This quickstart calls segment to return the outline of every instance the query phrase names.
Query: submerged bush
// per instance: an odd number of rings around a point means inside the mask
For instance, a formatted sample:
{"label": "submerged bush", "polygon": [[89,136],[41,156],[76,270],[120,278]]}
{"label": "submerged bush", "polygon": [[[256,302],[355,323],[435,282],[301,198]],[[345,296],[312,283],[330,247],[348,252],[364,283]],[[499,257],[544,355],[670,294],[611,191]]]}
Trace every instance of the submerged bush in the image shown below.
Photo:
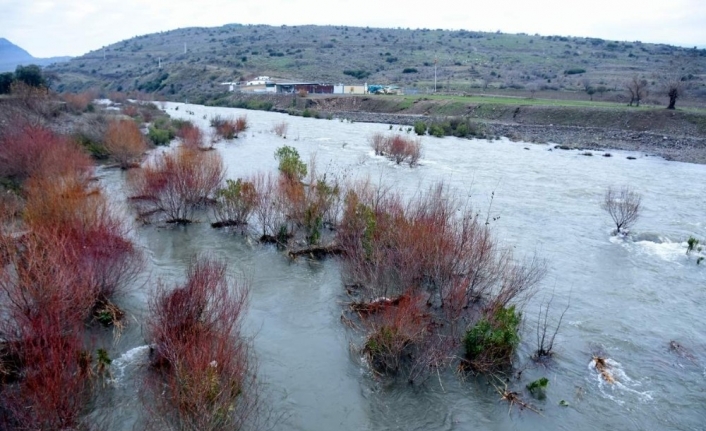
{"label": "submerged bush", "polygon": [[109,123],[105,138],[105,148],[111,156],[119,165],[123,170],[131,167],[140,159],[142,155],[147,149],[145,139],[136,123],[131,120],[114,120]]}
{"label": "submerged bush", "polygon": [[514,352],[520,340],[519,333],[519,328],[521,317],[521,313],[515,311],[515,305],[506,308],[502,307],[485,313],[481,318],[472,328],[468,330],[464,338],[465,357],[472,369],[480,371],[490,371],[511,363]]}
{"label": "submerged bush", "polygon": [[242,333],[242,322],[246,309],[248,289],[243,282],[229,280],[224,263],[201,256],[190,263],[185,283],[172,289],[160,283],[149,302],[148,337],[152,344],[151,358],[152,370],[147,388],[156,399],[155,407],[157,415],[174,429],[189,430],[228,430],[241,429],[256,413],[258,402],[255,380],[255,366],[250,353],[250,344]]}
{"label": "submerged bush", "polygon": [[246,224],[258,201],[257,192],[253,183],[238,178],[236,181],[229,179],[226,180],[226,187],[219,189],[216,193],[216,222],[213,227],[219,227],[231,225],[242,225]]}
{"label": "submerged bush", "polygon": [[416,121],[414,124],[414,131],[417,135],[422,136],[426,134],[427,128],[427,124],[422,121]]}
{"label": "submerged bush", "polygon": [[287,145],[278,148],[275,153],[275,159],[278,160],[279,164],[278,168],[281,174],[291,180],[301,180],[307,175],[307,167],[305,163],[301,161],[298,151],[293,147]]}
{"label": "submerged bush", "polygon": [[377,133],[370,138],[370,142],[371,146],[374,150],[376,155],[383,155],[394,161],[398,164],[405,162],[412,166],[417,164],[421,156],[421,141],[408,138],[398,135],[394,135],[389,137],[385,137],[381,134]]}
{"label": "submerged bush", "polygon": [[145,214],[161,212],[165,214],[168,222],[179,223],[191,223],[195,209],[211,203],[216,190],[221,186],[224,174],[223,160],[217,152],[205,152],[195,150],[182,146],[173,151],[163,153],[146,164],[142,169],[133,171],[128,178],[129,185],[132,191],[132,199],[140,203]]}

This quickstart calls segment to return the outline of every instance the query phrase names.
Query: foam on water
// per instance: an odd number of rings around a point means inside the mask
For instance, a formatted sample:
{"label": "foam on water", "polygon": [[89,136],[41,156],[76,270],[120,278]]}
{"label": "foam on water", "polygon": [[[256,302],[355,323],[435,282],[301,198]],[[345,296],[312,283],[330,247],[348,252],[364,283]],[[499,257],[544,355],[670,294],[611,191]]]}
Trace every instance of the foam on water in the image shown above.
{"label": "foam on water", "polygon": [[614,383],[608,383],[597,368],[596,370],[596,361],[592,359],[588,366],[594,376],[599,390],[602,395],[620,405],[624,405],[626,401],[625,397],[636,396],[638,401],[645,403],[652,401],[653,397],[651,391],[641,391],[637,389],[643,385],[640,381],[630,378],[625,372],[620,363],[612,359],[606,358],[605,362],[608,367],[606,371],[613,377]]}
{"label": "foam on water", "polygon": [[112,382],[115,384],[119,384],[124,379],[127,367],[143,365],[147,363],[150,347],[149,345],[143,345],[131,349],[124,353],[119,357],[111,362]]}

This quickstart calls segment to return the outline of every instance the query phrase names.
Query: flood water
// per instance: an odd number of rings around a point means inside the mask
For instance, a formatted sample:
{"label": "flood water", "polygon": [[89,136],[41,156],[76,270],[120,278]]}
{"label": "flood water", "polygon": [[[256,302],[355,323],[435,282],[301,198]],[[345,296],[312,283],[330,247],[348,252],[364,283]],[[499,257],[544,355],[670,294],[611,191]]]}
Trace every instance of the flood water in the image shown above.
{"label": "flood water", "polygon": [[[185,265],[194,254],[206,252],[228,262],[231,272],[250,281],[251,291],[246,330],[253,339],[264,397],[276,420],[272,425],[279,430],[597,430],[697,430],[706,425],[706,262],[699,265],[685,253],[688,236],[706,239],[706,166],[664,161],[644,154],[610,151],[614,157],[584,156],[578,151],[549,150],[552,146],[513,142],[424,137],[421,165],[412,169],[375,156],[366,139],[375,132],[389,133],[389,125],[294,117],[283,114],[167,103],[170,116],[189,119],[207,130],[209,117],[247,115],[251,128],[237,140],[216,144],[226,163],[229,179],[278,169],[273,153],[284,144],[296,147],[305,162],[315,153],[319,172],[332,172],[346,178],[366,177],[409,195],[440,181],[448,183],[490,219],[498,239],[519,256],[537,254],[547,260],[550,269],[537,294],[524,308],[523,341],[515,362],[517,368],[525,368],[520,379],[508,382],[508,389],[517,391],[542,414],[510,407],[484,379],[462,378],[449,368],[416,387],[376,379],[360,358],[361,339],[339,322],[346,298],[337,260],[292,262],[281,252],[241,235],[212,229],[206,213],[201,222],[188,226],[136,225],[133,233],[147,255],[147,272],[121,303],[133,317],[112,350],[114,383],[107,391],[106,411],[114,412],[118,428],[131,429],[142,404],[136,395],[147,352],[140,322],[146,311],[149,288],[159,281],[170,284],[183,280]],[[611,219],[600,207],[606,187],[627,184],[642,194],[643,214],[633,229],[633,240],[611,237]],[[534,364],[529,358],[534,348],[538,307],[554,292],[554,317],[571,301],[555,344],[556,356],[548,366]],[[101,181],[116,201],[124,203],[124,174],[115,170],[100,170]],[[591,365],[592,354],[600,354],[609,359],[617,383],[608,385]],[[523,386],[541,376],[550,379],[545,400],[533,400]],[[286,141],[270,131],[281,120],[290,123]],[[670,351],[671,340],[678,341],[689,353]]]}

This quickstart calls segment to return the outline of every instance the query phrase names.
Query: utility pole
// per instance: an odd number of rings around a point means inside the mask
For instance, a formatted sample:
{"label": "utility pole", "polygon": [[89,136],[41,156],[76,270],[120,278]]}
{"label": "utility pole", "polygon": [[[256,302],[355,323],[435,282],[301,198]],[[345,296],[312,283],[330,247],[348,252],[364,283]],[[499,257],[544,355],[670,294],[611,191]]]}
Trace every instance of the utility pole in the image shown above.
{"label": "utility pole", "polygon": [[434,93],[438,92],[437,91],[437,58],[435,58],[434,63]]}

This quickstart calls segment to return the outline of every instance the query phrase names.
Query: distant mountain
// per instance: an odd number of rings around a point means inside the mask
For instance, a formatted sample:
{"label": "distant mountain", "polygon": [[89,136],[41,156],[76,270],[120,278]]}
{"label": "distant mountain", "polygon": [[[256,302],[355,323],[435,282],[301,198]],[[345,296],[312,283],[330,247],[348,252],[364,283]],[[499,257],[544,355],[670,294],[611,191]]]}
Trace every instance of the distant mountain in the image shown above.
{"label": "distant mountain", "polygon": [[585,89],[592,87],[601,101],[625,96],[625,83],[635,75],[650,79],[650,93],[659,97],[657,74],[679,57],[689,57],[691,65],[685,72],[693,81],[699,97],[706,101],[706,50],[690,49],[660,44],[606,40],[594,38],[421,29],[401,29],[336,26],[280,26],[232,24],[214,28],[187,28],[145,35],[122,41],[48,68],[59,76],[58,91],[80,91],[91,88],[113,91],[141,91],[176,100],[204,101],[222,96],[229,89],[224,83],[260,76],[270,76],[275,81],[303,81],[320,83],[369,84],[398,85],[407,93],[437,91],[464,93],[491,91],[496,94],[515,94],[528,97],[535,92],[588,99]]}
{"label": "distant mountain", "polygon": [[40,58],[35,58],[25,50],[4,38],[0,38],[0,72],[14,71],[18,65],[24,65],[35,64],[41,66],[46,66],[50,64],[68,61],[71,57],[66,56],[62,57]]}

